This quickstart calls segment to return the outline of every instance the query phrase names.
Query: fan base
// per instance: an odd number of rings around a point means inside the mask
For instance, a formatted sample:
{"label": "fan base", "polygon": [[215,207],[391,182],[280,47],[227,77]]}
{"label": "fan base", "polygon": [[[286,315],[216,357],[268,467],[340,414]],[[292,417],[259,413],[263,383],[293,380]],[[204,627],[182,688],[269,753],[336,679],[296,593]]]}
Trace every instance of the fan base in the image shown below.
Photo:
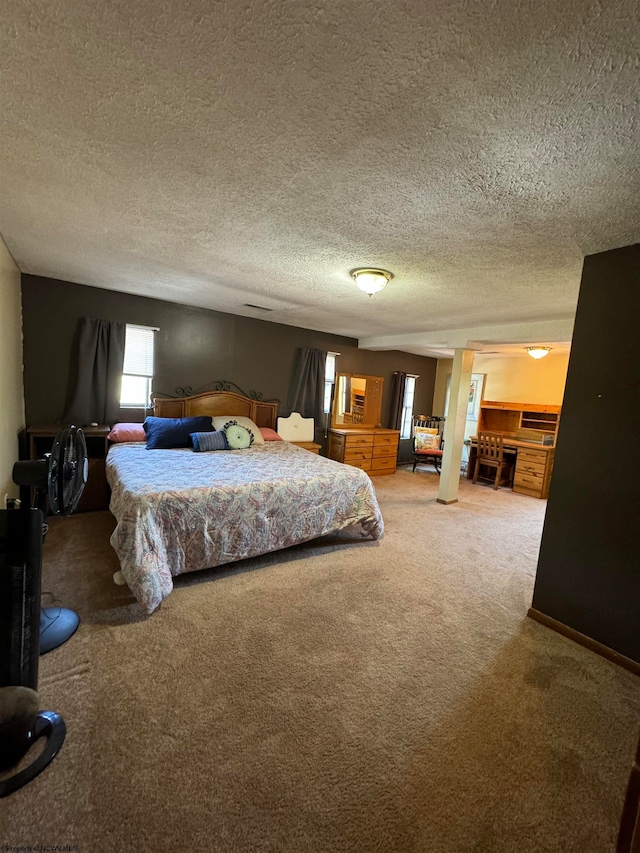
{"label": "fan base", "polygon": [[66,728],[63,718],[55,712],[49,711],[39,711],[33,728],[28,734],[23,745],[22,756],[26,754],[33,744],[42,737],[46,737],[47,742],[43,751],[32,764],[10,777],[0,780],[0,798],[5,797],[22,787],[37,776],[49,765],[60,749],[64,741],[66,733]]}
{"label": "fan base", "polygon": [[79,623],[79,617],[75,612],[66,608],[53,607],[41,609],[40,617],[40,643],[39,650],[42,655],[58,647],[68,640],[77,630]]}

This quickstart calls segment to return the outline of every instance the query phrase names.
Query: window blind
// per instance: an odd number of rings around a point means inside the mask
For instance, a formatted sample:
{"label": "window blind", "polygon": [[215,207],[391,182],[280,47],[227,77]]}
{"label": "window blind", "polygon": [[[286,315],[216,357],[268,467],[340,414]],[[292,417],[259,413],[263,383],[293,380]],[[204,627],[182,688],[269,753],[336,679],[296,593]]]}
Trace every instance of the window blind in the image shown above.
{"label": "window blind", "polygon": [[125,352],[123,373],[129,375],[153,377],[154,345],[154,329],[126,325]]}

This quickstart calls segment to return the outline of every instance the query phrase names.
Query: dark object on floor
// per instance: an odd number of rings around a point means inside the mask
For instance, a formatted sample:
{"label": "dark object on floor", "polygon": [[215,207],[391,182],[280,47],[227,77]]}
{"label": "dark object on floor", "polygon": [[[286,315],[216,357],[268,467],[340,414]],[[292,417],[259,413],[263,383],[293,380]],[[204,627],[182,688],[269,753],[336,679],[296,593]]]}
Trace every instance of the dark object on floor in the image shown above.
{"label": "dark object on floor", "polygon": [[627,790],[616,848],[617,853],[638,853],[640,849],[640,740],[639,740],[634,763],[629,780]]}

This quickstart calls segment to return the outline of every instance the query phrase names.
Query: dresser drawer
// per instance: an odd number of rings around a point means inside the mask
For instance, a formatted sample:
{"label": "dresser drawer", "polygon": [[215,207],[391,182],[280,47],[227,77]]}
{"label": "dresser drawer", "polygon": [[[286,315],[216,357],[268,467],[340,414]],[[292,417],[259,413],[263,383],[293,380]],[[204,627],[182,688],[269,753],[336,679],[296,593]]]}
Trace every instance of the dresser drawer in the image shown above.
{"label": "dresser drawer", "polygon": [[345,448],[348,452],[349,449],[363,447],[373,447],[373,435],[350,435],[346,437]]}
{"label": "dresser drawer", "polygon": [[351,465],[352,467],[356,467],[368,472],[371,470],[371,461],[370,457],[365,459],[359,460],[358,459],[350,460],[345,459],[345,464]]}
{"label": "dresser drawer", "polygon": [[526,448],[518,448],[517,459],[518,463],[522,461],[526,462],[546,464],[548,457],[548,453],[549,452]]}
{"label": "dresser drawer", "polygon": [[514,493],[522,494],[525,495],[540,499],[542,497],[542,493],[540,490],[524,488],[524,487],[514,485],[513,489]]}
{"label": "dresser drawer", "polygon": [[516,471],[514,478],[514,488],[519,487],[529,490],[537,491],[538,493],[542,493],[543,484],[544,480],[543,476],[537,474],[529,473],[524,474]]}
{"label": "dresser drawer", "polygon": [[395,449],[397,446],[398,440],[398,436],[395,434],[390,434],[386,435],[374,435],[374,447],[391,447]]}
{"label": "dresser drawer", "polygon": [[374,443],[373,450],[373,457],[389,457],[395,459],[397,454],[397,450],[394,444],[393,446],[386,445],[378,446]]}
{"label": "dresser drawer", "polygon": [[395,470],[396,464],[396,459],[395,455],[391,456],[388,455],[375,457],[371,461],[371,472],[379,472],[383,469]]}
{"label": "dresser drawer", "polygon": [[359,460],[371,460],[371,448],[364,447],[360,448],[353,448],[347,447],[344,453],[344,462],[349,463]]}
{"label": "dresser drawer", "polygon": [[515,470],[516,474],[521,473],[525,475],[533,474],[538,476],[543,477],[546,469],[545,461],[530,461],[521,459],[518,453]]}

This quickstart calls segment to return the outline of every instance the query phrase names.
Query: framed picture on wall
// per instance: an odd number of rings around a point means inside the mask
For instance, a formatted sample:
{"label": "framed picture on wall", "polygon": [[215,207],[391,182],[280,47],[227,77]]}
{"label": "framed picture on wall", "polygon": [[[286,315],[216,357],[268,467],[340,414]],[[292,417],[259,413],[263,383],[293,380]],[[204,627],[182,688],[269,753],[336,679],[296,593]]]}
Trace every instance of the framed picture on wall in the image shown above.
{"label": "framed picture on wall", "polygon": [[474,373],[471,377],[467,413],[467,420],[478,420],[480,404],[483,397],[486,374]]}
{"label": "framed picture on wall", "polygon": [[[484,388],[487,374],[475,373],[471,377],[466,420],[477,420],[479,413],[480,403],[484,395]],[[445,403],[445,417],[448,416],[448,412],[450,396],[451,374],[447,378],[447,383]]]}

